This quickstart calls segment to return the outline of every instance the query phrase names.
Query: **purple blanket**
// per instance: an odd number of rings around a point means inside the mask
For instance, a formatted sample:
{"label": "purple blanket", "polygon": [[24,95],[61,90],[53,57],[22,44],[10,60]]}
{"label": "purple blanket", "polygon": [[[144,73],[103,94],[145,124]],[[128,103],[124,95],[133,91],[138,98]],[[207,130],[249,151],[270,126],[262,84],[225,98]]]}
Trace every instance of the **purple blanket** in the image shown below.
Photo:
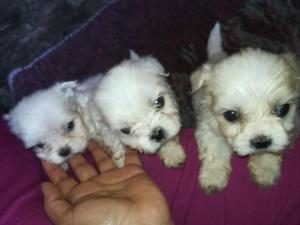
{"label": "purple blanket", "polygon": [[[181,134],[181,141],[187,153],[188,157],[186,164],[177,169],[169,169],[163,166],[162,161],[155,156],[143,156],[142,159],[144,167],[148,173],[157,183],[165,195],[171,208],[173,218],[176,225],[223,225],[227,224],[234,225],[295,225],[300,223],[300,137],[292,148],[286,153],[283,165],[282,176],[277,186],[264,190],[259,188],[251,182],[247,169],[247,159],[236,157],[232,158],[233,170],[228,186],[226,190],[213,196],[206,196],[199,187],[197,178],[199,167],[199,163],[193,129],[184,129]],[[46,179],[39,162],[30,151],[24,149],[21,142],[10,133],[3,120],[0,120],[0,137],[0,191],[1,195],[0,208],[0,225],[47,225],[51,224],[44,213],[42,199],[39,184]]]}
{"label": "purple blanket", "polygon": [[[221,1],[201,0],[153,0],[149,1],[131,0],[114,0],[111,4],[101,10],[81,27],[55,46],[51,48],[27,66],[12,71],[8,78],[10,88],[16,102],[25,96],[41,88],[47,87],[58,81],[75,80],[81,80],[100,72],[105,72],[110,68],[129,56],[128,49],[133,49],[140,55],[155,55],[164,66],[167,72],[171,73],[168,80],[176,94],[184,127],[191,127],[193,118],[190,99],[189,73],[197,67],[206,59],[206,48],[207,36],[214,23],[218,20],[228,17],[244,0],[230,0],[230,7]],[[182,49],[188,47],[193,49],[191,55],[192,61],[182,56]]]}

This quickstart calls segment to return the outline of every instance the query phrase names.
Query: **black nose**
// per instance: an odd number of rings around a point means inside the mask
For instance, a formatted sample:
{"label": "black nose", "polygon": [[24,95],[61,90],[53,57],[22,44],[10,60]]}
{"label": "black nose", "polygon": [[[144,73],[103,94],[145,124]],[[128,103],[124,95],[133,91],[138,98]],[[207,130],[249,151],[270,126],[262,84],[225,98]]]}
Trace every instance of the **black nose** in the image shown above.
{"label": "black nose", "polygon": [[163,129],[161,128],[157,128],[153,130],[151,134],[150,139],[155,141],[158,142],[165,138],[165,133]]}
{"label": "black nose", "polygon": [[272,139],[266,136],[262,135],[256,137],[250,141],[251,145],[253,146],[257,149],[264,149],[268,147],[272,144]]}
{"label": "black nose", "polygon": [[58,154],[63,157],[64,157],[68,156],[71,152],[71,148],[67,146],[65,147],[60,149]]}

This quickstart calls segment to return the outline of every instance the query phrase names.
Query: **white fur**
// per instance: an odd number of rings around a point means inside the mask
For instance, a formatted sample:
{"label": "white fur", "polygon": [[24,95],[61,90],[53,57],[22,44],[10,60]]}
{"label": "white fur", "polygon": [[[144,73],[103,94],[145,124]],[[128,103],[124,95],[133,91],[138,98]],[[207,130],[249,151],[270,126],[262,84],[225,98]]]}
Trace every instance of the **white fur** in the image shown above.
{"label": "white fur", "polygon": [[[130,51],[131,58],[122,62],[109,70],[104,78],[100,74],[89,78],[82,83],[70,82],[59,83],[47,89],[38,91],[20,101],[14,109],[8,114],[8,122],[12,130],[24,143],[27,148],[33,148],[39,158],[47,160],[53,163],[60,164],[66,161],[73,155],[84,150],[89,139],[94,139],[99,143],[103,144],[111,154],[118,167],[122,167],[125,162],[126,145],[144,153],[154,153],[159,150],[159,155],[169,167],[177,166],[184,161],[186,157],[177,137],[181,125],[177,105],[173,93],[164,78],[166,74],[161,64],[154,57],[139,57],[135,52]],[[162,95],[164,99],[164,106],[158,109],[153,102]],[[160,130],[164,136],[158,140],[151,139],[155,130]],[[75,122],[74,130],[66,132],[65,127],[71,121]],[[64,157],[59,154],[62,149],[68,147],[72,151]],[[126,127],[131,127],[131,134],[123,134],[120,130]],[[39,143],[44,143],[44,148],[34,147]]]}
{"label": "white fur", "polygon": [[[195,71],[191,78],[193,93],[193,104],[196,112],[197,124],[196,137],[202,162],[199,179],[202,186],[207,193],[225,188],[231,170],[230,161],[232,150],[241,156],[255,155],[256,159],[251,161],[250,170],[255,182],[262,186],[268,186],[275,183],[280,174],[280,160],[272,155],[279,154],[290,145],[294,135],[296,114],[296,102],[299,92],[299,81],[296,61],[292,54],[284,55],[277,55],[257,49],[248,48],[217,63],[210,60],[201,68]],[[263,148],[256,148],[250,142],[262,134],[271,140],[270,146]],[[213,54],[209,51],[208,56],[217,54],[216,49],[220,49],[220,55],[224,52],[219,42],[222,38],[210,37],[210,49],[214,50]],[[230,122],[225,119],[223,113],[229,110],[237,110],[241,116],[238,121]],[[290,107],[288,114],[282,117],[276,116],[274,112],[275,107],[288,103]],[[267,171],[276,171],[266,175]],[[221,35],[217,31],[213,35]],[[215,41],[216,48],[212,47]],[[267,162],[264,166],[262,161]]]}
{"label": "white fur", "polygon": [[[58,83],[48,89],[40,90],[22,99],[11,112],[7,116],[8,123],[13,133],[15,134],[23,141],[26,148],[33,148],[39,158],[58,164],[61,164],[73,155],[84,150],[87,144],[89,137],[88,131],[76,109],[75,98],[75,88],[78,84],[75,82],[61,82],[63,83]],[[64,148],[70,148],[70,154],[63,156],[59,155],[60,150]],[[70,131],[66,131],[67,124],[72,121],[74,122],[74,129]],[[44,147],[40,148],[35,146],[40,143],[44,143]]]}
{"label": "white fur", "polygon": [[[176,137],[180,129],[180,120],[177,105],[173,93],[164,78],[166,74],[163,67],[155,58],[150,56],[140,57],[132,51],[130,51],[131,58],[122,62],[109,70],[96,91],[94,100],[96,105],[101,112],[104,120],[107,125],[106,131],[101,133],[105,143],[108,147],[118,162],[121,167],[125,160],[124,156],[126,149],[125,145],[135,149],[143,153],[154,153],[157,151],[164,152],[164,148],[166,153],[160,155],[168,166],[177,166],[185,160],[185,154]],[[162,140],[156,141],[151,139],[150,137],[154,130],[162,129],[165,136]],[[164,106],[160,109],[156,108],[154,102],[161,95],[164,99]],[[121,132],[121,128],[131,128],[130,134],[125,134]],[[176,147],[171,152],[168,146],[170,140]]]}

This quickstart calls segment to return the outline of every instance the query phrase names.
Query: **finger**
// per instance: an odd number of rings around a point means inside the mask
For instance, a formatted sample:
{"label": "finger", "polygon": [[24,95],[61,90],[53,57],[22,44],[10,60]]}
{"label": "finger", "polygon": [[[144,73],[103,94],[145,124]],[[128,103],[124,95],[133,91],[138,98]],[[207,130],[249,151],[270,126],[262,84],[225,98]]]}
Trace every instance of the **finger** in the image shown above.
{"label": "finger", "polygon": [[98,169],[100,173],[113,169],[117,168],[116,167],[115,163],[112,161],[111,156],[99,147],[96,142],[92,141],[91,141],[88,148],[94,159]]}
{"label": "finger", "polygon": [[116,170],[112,170],[102,174],[96,178],[96,181],[102,184],[116,184],[127,180],[141,174],[145,174],[145,172],[142,168],[141,166],[135,165],[128,165],[124,167]]}
{"label": "finger", "polygon": [[79,155],[74,155],[69,161],[69,163],[74,172],[77,177],[81,182],[86,181],[92,178],[93,177],[98,175],[97,171],[85,160],[83,156]]}
{"label": "finger", "polygon": [[77,181],[69,177],[63,169],[59,166],[52,164],[49,163],[45,161],[42,161],[42,166],[43,164],[44,169],[48,176],[51,182],[52,182],[57,185],[57,186],[64,196],[67,196],[68,192],[75,187],[78,183]]}
{"label": "finger", "polygon": [[46,182],[41,184],[41,188],[44,198],[44,207],[47,214],[50,218],[55,224],[66,224],[63,222],[69,223],[64,220],[68,218],[68,214],[72,212],[72,207],[69,202],[65,200],[63,195],[57,187],[53,184],[49,182]]}
{"label": "finger", "polygon": [[137,165],[141,166],[142,165],[140,159],[139,160],[139,156],[138,152],[135,151],[131,149],[128,149],[126,153],[126,165]]}

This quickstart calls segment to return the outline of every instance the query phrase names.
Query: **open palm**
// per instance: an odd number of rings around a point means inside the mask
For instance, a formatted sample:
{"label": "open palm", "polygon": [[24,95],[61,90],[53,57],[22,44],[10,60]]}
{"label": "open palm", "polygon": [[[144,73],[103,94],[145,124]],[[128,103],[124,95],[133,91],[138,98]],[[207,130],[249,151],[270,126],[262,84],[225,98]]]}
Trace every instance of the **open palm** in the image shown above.
{"label": "open palm", "polygon": [[42,190],[44,197],[44,205],[46,212],[51,220],[58,225],[145,225],[168,225],[172,224],[167,204],[165,199],[161,192],[152,180],[146,174],[142,168],[137,153],[133,151],[129,151],[126,158],[126,166],[120,169],[116,168],[109,156],[94,143],[90,143],[89,149],[92,154],[97,166],[97,170],[92,166],[81,156],[77,155],[72,158],[69,163],[75,174],[77,179],[72,178],[67,175],[65,171],[58,166],[43,162],[44,169],[48,175],[51,182],[44,182],[42,185]]}

